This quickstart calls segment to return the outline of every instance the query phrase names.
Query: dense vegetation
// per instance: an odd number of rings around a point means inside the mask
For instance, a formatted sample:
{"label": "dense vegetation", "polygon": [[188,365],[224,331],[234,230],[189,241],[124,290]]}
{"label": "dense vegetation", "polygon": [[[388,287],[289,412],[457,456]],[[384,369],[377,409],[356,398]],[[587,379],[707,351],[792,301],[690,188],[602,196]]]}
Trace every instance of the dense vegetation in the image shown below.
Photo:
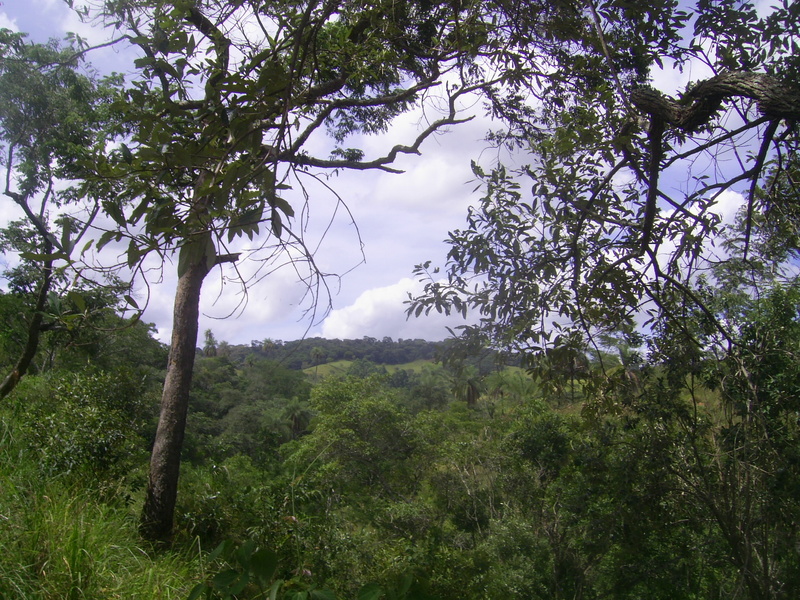
{"label": "dense vegetation", "polygon": [[[800,385],[798,291],[778,286],[760,300],[728,298],[723,310],[747,316],[739,328],[739,350],[719,360],[689,344],[683,330],[659,331],[639,350],[620,341],[578,374],[533,378],[518,368],[498,368],[482,375],[476,367],[416,363],[391,369],[362,360],[350,361],[351,375],[323,377],[262,357],[260,347],[235,360],[223,343],[197,357],[176,520],[177,536],[170,551],[157,551],[138,540],[135,521],[146,478],[147,447],[153,435],[165,351],[143,325],[117,329],[108,344],[96,345],[91,321],[73,333],[68,344],[45,338],[33,375],[26,378],[3,406],[2,596],[31,598],[186,597],[197,584],[214,597],[252,597],[282,581],[281,593],[316,592],[316,597],[422,597],[643,598],[791,597],[800,584],[796,528],[800,479],[796,391]],[[15,342],[11,333],[4,335],[4,365],[13,359]],[[25,312],[25,299],[6,292],[1,299]],[[204,555],[226,541],[216,556]]]}
{"label": "dense vegetation", "polygon": [[[446,347],[445,343],[430,342],[419,339],[411,340],[384,338],[380,340],[370,337],[365,337],[357,340],[343,340],[319,338],[308,338],[296,341],[287,341],[266,339],[262,341],[253,340],[249,346],[226,346],[222,349],[233,360],[240,361],[245,360],[248,354],[255,353],[257,356],[278,362],[291,369],[301,369],[318,364],[342,360],[348,361],[362,360],[389,365],[395,365],[413,362],[417,360],[432,360],[442,355]],[[212,333],[212,343],[207,347],[219,349],[213,341]]]}
{"label": "dense vegetation", "polygon": [[[81,62],[92,51],[74,35],[71,46],[29,43],[23,35],[0,30],[0,138],[6,195],[25,215],[0,232],[2,251],[13,257],[0,296],[0,366],[7,374],[0,390],[0,598],[359,598],[719,599],[786,600],[800,596],[800,287],[797,274],[800,3],[787,0],[768,10],[742,2],[699,0],[692,10],[673,2],[325,1],[165,1],[105,2],[84,10],[140,52],[131,77],[100,77]],[[472,165],[486,195],[469,210],[466,227],[451,234],[445,267],[417,266],[428,287],[408,304],[409,315],[433,310],[478,316],[447,344],[392,339],[264,341],[238,347],[197,331],[200,290],[209,272],[226,267],[246,287],[242,253],[259,260],[255,278],[287,260],[317,301],[326,284],[305,234],[311,197],[306,186],[336,169],[392,171],[397,154],[417,154],[426,138],[464,120],[458,108],[464,97],[482,96],[497,126],[487,142],[529,159],[520,167]],[[170,349],[155,340],[124,274],[145,277],[164,268],[176,255],[178,283]],[[412,109],[438,115],[415,138],[374,159],[345,143],[387,131],[394,118]],[[665,94],[647,85],[662,66],[700,69],[705,79]],[[328,158],[309,153],[307,140],[325,130],[334,144]],[[738,214],[726,221],[719,206],[724,198],[739,200]],[[293,185],[303,193],[297,211],[284,196]],[[116,264],[105,263],[104,247],[117,244]]]}

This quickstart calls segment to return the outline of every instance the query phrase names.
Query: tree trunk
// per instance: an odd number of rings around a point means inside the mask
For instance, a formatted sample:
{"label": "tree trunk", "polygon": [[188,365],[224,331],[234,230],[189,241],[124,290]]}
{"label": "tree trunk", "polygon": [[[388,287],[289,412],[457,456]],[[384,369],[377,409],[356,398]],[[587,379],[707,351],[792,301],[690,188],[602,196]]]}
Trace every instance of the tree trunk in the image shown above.
{"label": "tree trunk", "polygon": [[202,258],[187,268],[178,281],[175,298],[170,355],[163,391],[160,416],[151,458],[148,488],[140,523],[140,532],[145,539],[157,542],[168,542],[171,537],[177,492],[181,454],[184,437],[189,397],[198,333],[199,305],[202,283],[209,270],[205,260]]}
{"label": "tree trunk", "polygon": [[[44,316],[43,312],[47,304],[47,299],[52,280],[52,260],[45,260],[43,267],[43,279],[37,296],[37,300],[28,330],[26,344],[17,362],[11,371],[0,385],[0,399],[4,398],[10,394],[26,373],[38,349],[40,335]],[[44,254],[50,254],[52,250],[52,245],[46,238],[43,250]]]}

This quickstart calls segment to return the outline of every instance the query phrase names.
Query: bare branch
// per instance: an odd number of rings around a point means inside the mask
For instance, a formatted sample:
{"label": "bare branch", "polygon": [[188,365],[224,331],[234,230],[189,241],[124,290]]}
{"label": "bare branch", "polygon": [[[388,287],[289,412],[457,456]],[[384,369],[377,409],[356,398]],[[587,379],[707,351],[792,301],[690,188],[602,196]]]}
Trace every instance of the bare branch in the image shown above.
{"label": "bare branch", "polygon": [[760,174],[763,169],[769,147],[774,137],[780,122],[777,118],[769,124],[766,131],[754,165],[750,171],[752,174],[752,180],[747,201],[747,209],[745,237],[745,244],[743,252],[743,260],[747,260],[750,242],[752,227],[752,218],[755,201],[755,196]]}

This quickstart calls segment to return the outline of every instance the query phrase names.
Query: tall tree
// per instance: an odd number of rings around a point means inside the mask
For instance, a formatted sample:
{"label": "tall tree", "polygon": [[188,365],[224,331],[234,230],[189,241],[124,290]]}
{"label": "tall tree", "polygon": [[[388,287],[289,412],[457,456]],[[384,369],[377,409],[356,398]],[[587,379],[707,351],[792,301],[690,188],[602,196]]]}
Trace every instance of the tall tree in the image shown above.
{"label": "tall tree", "polygon": [[[27,371],[36,353],[52,284],[70,263],[76,249],[99,211],[99,199],[91,187],[84,186],[81,180],[114,135],[113,120],[106,109],[114,88],[120,82],[117,77],[99,79],[83,62],[80,53],[73,47],[62,48],[55,42],[43,45],[28,42],[24,35],[0,29],[0,166],[3,170],[3,194],[14,202],[24,213],[24,220],[12,226],[20,231],[3,236],[3,250],[21,252],[23,261],[29,262],[29,275],[36,273],[36,292],[27,329],[26,340],[16,363],[0,385],[0,399],[9,394]],[[12,239],[25,240],[15,244]]]}
{"label": "tall tree", "polygon": [[[141,271],[146,256],[154,251],[163,259],[178,252],[178,275],[170,356],[141,529],[146,538],[164,540],[170,536],[176,496],[180,457],[198,329],[198,309],[203,281],[216,266],[231,265],[235,278],[244,236],[258,248],[247,256],[265,261],[256,279],[282,262],[291,262],[314,300],[326,283],[304,238],[305,215],[292,206],[287,190],[294,186],[297,198],[311,194],[304,184],[326,171],[379,169],[394,172],[392,163],[400,154],[418,154],[423,141],[437,131],[462,121],[457,111],[458,99],[485,83],[475,62],[477,51],[491,30],[481,2],[437,3],[426,1],[310,1],[210,0],[170,3],[153,0],[131,3],[107,3],[103,16],[139,49],[138,70],[125,96],[114,106],[125,114],[131,136],[113,158],[98,165],[99,178],[117,193],[103,208],[117,224],[99,237],[98,248],[112,241],[127,243],[127,265]],[[439,116],[405,144],[391,146],[383,156],[371,157],[345,143],[362,135],[386,132],[395,116],[420,106],[439,110]],[[311,143],[328,131],[330,156],[314,156]]]}
{"label": "tall tree", "polygon": [[211,329],[207,329],[204,333],[204,340],[203,353],[205,356],[212,357],[217,355],[217,350],[218,344],[216,339]]}
{"label": "tall tree", "polygon": [[[674,299],[703,308],[703,299],[694,289],[694,282],[714,261],[727,258],[713,247],[723,227],[725,202],[739,197],[747,208],[740,257],[746,266],[764,211],[786,230],[794,226],[798,143],[796,120],[800,115],[798,2],[787,2],[762,14],[750,3],[699,1],[691,9],[672,1],[633,5],[624,1],[561,2],[561,19],[543,43],[532,43],[529,56],[516,57],[521,64],[541,66],[539,75],[499,90],[491,98],[496,114],[509,125],[494,137],[501,143],[514,143],[530,154],[530,163],[516,171],[499,166],[488,173],[475,164],[475,174],[486,186],[486,197],[470,211],[466,228],[451,233],[445,281],[435,281],[426,264],[417,273],[430,279],[426,292],[412,303],[410,312],[474,309],[484,317],[478,325],[467,328],[464,335],[482,337],[544,359],[549,345],[574,346],[603,333],[630,326],[638,314],[653,320],[676,317]],[[703,76],[685,89],[655,90],[649,83],[663,66],[663,74],[689,69]],[[517,14],[520,34],[536,41],[535,22]],[[707,309],[711,323],[722,326]]]}

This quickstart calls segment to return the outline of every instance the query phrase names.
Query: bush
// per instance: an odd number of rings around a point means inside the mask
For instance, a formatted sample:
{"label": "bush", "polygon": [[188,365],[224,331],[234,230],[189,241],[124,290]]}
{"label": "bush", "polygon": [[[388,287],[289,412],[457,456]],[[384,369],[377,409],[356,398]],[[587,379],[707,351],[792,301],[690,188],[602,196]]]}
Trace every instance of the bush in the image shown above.
{"label": "bush", "polygon": [[145,440],[153,404],[148,403],[144,383],[125,370],[109,373],[89,370],[77,373],[58,373],[23,381],[15,396],[21,431],[30,448],[37,453],[41,467],[49,475],[86,472],[98,477],[112,477],[126,472],[147,447]]}

